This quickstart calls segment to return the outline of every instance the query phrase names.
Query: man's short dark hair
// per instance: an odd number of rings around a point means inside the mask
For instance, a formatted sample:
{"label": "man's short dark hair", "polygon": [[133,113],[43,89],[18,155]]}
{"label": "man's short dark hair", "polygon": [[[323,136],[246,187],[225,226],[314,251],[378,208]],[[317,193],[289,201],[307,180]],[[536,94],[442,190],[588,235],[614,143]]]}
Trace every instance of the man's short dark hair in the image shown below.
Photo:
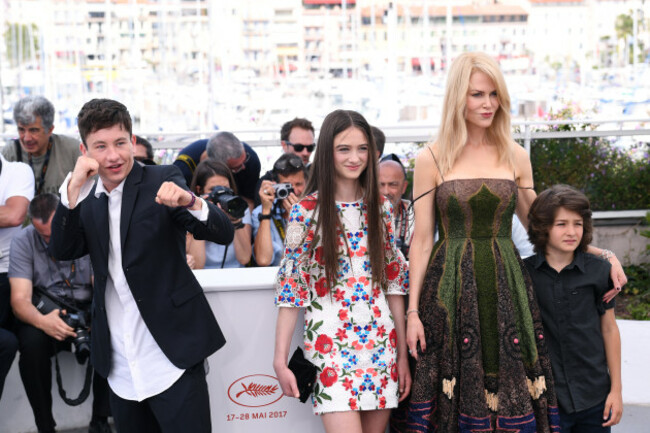
{"label": "man's short dark hair", "polygon": [[528,228],[529,240],[533,244],[535,252],[544,252],[548,242],[549,232],[554,223],[559,208],[564,208],[580,215],[583,220],[583,235],[579,245],[578,250],[585,251],[591,242],[593,230],[590,205],[588,198],[583,193],[572,187],[567,185],[557,184],[545,190],[535,199],[530,208],[528,216],[529,227]]}
{"label": "man's short dark hair", "polygon": [[116,125],[121,125],[123,129],[127,131],[131,137],[132,133],[132,124],[131,117],[126,106],[117,101],[108,99],[93,99],[84,104],[77,117],[79,133],[83,143],[87,148],[86,137],[90,134],[101,129],[110,128]]}
{"label": "man's short dark hair", "polygon": [[292,175],[296,173],[303,172],[306,176],[306,171],[305,166],[301,158],[295,154],[285,153],[276,160],[273,166],[272,172],[275,179],[277,180],[278,175],[285,177]]}
{"label": "man's short dark hair", "polygon": [[147,159],[152,160],[153,160],[154,157],[153,148],[151,144],[148,140],[143,137],[136,135],[136,145],[141,145],[145,147],[146,151],[146,155]]}
{"label": "man's short dark hair", "polygon": [[59,198],[57,195],[50,193],[43,193],[34,197],[30,203],[28,209],[28,215],[32,220],[36,219],[45,222],[49,220],[50,216],[54,213],[59,202]]}
{"label": "man's short dark hair", "polygon": [[386,140],[385,134],[378,128],[374,126],[371,126],[371,131],[375,141],[376,147],[379,153],[380,158],[383,154],[384,148]]}
{"label": "man's short dark hair", "polygon": [[281,141],[289,141],[289,136],[293,128],[298,128],[311,131],[313,133],[315,133],[314,127],[310,121],[304,118],[297,118],[297,117],[292,120],[284,124],[281,129]]}

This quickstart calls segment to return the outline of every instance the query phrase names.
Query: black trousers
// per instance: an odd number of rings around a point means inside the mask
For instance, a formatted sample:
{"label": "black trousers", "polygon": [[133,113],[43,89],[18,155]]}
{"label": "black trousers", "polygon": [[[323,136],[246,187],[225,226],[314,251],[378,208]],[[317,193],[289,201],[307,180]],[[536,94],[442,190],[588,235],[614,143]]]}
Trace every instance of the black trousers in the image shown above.
{"label": "black trousers", "polygon": [[140,402],[123,399],[110,390],[110,399],[114,422],[118,433],[211,433],[211,425],[209,397],[203,362],[189,369],[168,389],[157,395]]}
{"label": "black trousers", "polygon": [[0,273],[0,328],[8,329],[12,329],[13,325],[13,315],[10,303],[10,292],[11,294],[10,286],[6,272],[4,273]]}
{"label": "black trousers", "polygon": [[0,397],[1,397],[6,377],[12,365],[18,346],[17,340],[13,333],[8,330],[12,328],[13,315],[11,311],[10,300],[10,287],[6,273],[0,273]]}
{"label": "black trousers", "polygon": [[[36,425],[39,431],[46,432],[53,431],[56,425],[52,413],[52,378],[51,357],[56,353],[69,347],[67,343],[59,342],[33,326],[20,322],[16,326],[20,354],[19,363],[19,369],[26,393],[34,414]],[[93,417],[105,417],[110,416],[109,392],[107,381],[95,372],[93,376]]]}
{"label": "black trousers", "polygon": [[14,334],[7,330],[0,328],[0,398],[1,398],[6,377],[11,367],[18,348],[18,341]]}

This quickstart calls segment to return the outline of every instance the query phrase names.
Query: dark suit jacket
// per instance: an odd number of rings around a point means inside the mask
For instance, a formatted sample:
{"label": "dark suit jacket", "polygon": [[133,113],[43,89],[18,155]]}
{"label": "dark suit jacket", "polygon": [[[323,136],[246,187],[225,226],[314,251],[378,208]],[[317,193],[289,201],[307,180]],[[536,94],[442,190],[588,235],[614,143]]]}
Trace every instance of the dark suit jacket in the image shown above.
{"label": "dark suit jacket", "polygon": [[[224,244],[230,243],[233,239],[234,229],[227,216],[210,202],[207,223],[202,223],[183,208],[171,208],[155,203],[155,196],[163,181],[172,181],[186,189],[185,182],[178,168],[171,166],[140,166],[136,162],[124,183],[121,214],[121,232],[122,266],[129,286],[144,321],[163,352],[175,366],[186,369],[200,362],[226,343],[201,287],[186,263],[185,234],[188,230],[198,239]],[[56,259],[69,260],[90,254],[95,277],[92,309],[91,360],[100,375],[107,377],[110,371],[111,357],[110,333],[105,308],[105,292],[108,275],[109,231],[108,201],[106,196],[95,197],[96,184],[88,196],[71,210],[59,204],[52,223],[51,252]]]}

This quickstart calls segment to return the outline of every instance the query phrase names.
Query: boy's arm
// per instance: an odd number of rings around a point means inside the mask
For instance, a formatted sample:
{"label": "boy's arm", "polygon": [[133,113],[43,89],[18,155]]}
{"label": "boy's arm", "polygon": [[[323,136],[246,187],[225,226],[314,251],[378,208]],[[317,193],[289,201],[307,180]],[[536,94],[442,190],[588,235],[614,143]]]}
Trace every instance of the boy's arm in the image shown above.
{"label": "boy's arm", "polygon": [[604,427],[616,425],[620,422],[623,412],[621,370],[621,342],[619,330],[615,320],[614,309],[610,307],[601,317],[601,327],[609,372],[611,384],[610,391],[607,397],[603,414],[603,420],[610,419],[602,424]]}

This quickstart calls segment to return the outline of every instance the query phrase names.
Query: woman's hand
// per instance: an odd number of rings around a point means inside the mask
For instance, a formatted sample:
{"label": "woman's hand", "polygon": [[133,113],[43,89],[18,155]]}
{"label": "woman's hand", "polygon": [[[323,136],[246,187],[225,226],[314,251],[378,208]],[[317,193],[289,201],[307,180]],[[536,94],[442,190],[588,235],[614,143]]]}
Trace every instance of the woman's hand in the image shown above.
{"label": "woman's hand", "polygon": [[612,266],[610,272],[610,276],[615,287],[619,292],[623,287],[627,282],[627,278],[620,262],[616,256],[612,255],[609,259]]}
{"label": "woman's hand", "polygon": [[608,259],[612,266],[610,270],[610,277],[613,283],[614,288],[605,293],[602,300],[606,303],[610,302],[613,299],[621,292],[622,288],[627,282],[627,278],[620,262],[615,255],[611,255]]}
{"label": "woman's hand", "polygon": [[402,355],[398,355],[397,363],[398,375],[399,402],[403,401],[410,393],[412,382],[408,360],[408,356],[406,354]]}
{"label": "woman's hand", "polygon": [[293,372],[285,365],[283,366],[274,366],[275,372],[283,392],[284,396],[299,398],[300,396],[299,389],[298,391],[297,381]]}
{"label": "woman's hand", "polygon": [[418,313],[412,313],[407,316],[407,325],[406,340],[409,352],[417,361],[418,358],[417,345],[419,341],[421,351],[424,352],[426,349],[426,345],[424,329],[423,325],[419,317]]}

